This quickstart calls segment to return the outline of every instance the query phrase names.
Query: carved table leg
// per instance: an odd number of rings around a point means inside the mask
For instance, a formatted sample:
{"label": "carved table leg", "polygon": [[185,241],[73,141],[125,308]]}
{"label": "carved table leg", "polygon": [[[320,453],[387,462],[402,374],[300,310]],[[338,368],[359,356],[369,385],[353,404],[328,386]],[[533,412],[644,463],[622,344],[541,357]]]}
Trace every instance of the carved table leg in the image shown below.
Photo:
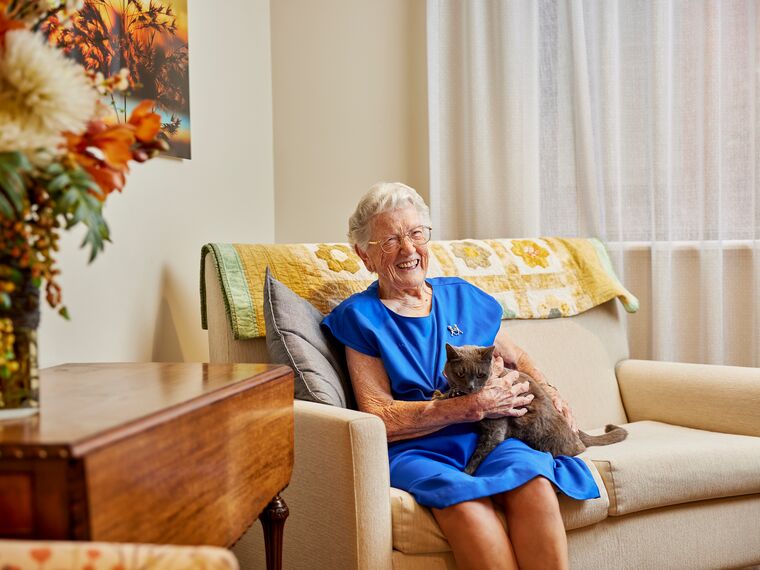
{"label": "carved table leg", "polygon": [[280,570],[282,567],[282,558],[283,530],[285,522],[289,514],[289,510],[284,500],[277,494],[272,501],[266,507],[259,517],[263,527],[265,544],[266,562],[267,570]]}

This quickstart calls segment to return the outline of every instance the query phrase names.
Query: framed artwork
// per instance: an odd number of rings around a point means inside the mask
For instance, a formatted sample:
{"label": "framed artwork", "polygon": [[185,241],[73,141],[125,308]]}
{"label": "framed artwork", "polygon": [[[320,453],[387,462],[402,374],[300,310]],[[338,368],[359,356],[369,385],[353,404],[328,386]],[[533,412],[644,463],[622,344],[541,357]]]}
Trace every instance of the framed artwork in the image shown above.
{"label": "framed artwork", "polygon": [[156,102],[156,112],[162,116],[162,135],[170,145],[167,155],[187,159],[191,158],[191,145],[188,55],[188,23],[187,0],[85,0],[82,7],[64,26],[52,17],[46,24],[46,31],[51,42],[57,43],[67,54],[83,64],[88,71],[105,80],[121,82],[126,91],[107,96],[106,103],[113,112],[108,120],[123,123],[140,100],[149,99]]}

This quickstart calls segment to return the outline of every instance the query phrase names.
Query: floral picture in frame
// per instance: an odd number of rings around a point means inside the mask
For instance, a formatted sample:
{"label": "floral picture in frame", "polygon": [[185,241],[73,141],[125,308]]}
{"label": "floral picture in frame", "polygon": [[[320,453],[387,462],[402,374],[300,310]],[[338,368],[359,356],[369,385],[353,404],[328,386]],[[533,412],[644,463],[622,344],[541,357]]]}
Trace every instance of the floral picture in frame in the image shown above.
{"label": "floral picture in frame", "polygon": [[43,28],[52,43],[56,44],[98,78],[110,78],[123,83],[127,90],[120,94],[110,92],[104,95],[112,113],[108,120],[123,123],[140,101],[146,99],[154,100],[162,121],[161,136],[170,144],[170,150],[163,154],[187,159],[191,158],[188,33],[188,19],[187,0],[83,0],[80,8],[64,26],[53,16],[46,21]]}

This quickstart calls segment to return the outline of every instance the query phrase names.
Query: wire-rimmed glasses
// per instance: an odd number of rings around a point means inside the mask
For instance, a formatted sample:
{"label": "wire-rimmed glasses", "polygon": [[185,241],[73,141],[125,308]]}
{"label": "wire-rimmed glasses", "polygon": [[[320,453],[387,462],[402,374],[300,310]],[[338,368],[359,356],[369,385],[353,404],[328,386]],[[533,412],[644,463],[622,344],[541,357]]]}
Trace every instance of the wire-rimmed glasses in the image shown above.
{"label": "wire-rimmed glasses", "polygon": [[368,241],[368,245],[379,245],[383,252],[388,253],[393,253],[399,250],[404,239],[407,238],[416,246],[427,244],[431,238],[432,228],[428,226],[420,225],[400,235],[393,235],[381,240]]}

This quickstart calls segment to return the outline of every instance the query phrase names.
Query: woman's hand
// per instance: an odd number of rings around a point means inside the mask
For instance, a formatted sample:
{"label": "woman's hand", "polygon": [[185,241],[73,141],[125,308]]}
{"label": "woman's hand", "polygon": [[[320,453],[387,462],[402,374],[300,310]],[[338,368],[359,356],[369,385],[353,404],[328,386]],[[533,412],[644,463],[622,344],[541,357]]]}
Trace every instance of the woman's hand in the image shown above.
{"label": "woman's hand", "polygon": [[569,404],[563,399],[556,388],[550,385],[546,385],[545,388],[550,397],[555,408],[560,412],[571,428],[573,432],[577,433],[579,429]]}
{"label": "woman's hand", "polygon": [[[460,397],[426,401],[408,401],[394,400],[391,390],[390,382],[381,359],[367,355],[346,347],[346,358],[358,407],[361,411],[371,413],[379,417],[385,425],[388,441],[392,442],[426,435],[453,424],[475,422],[484,418],[483,406],[478,399],[479,393]],[[490,403],[488,409],[498,408],[498,404]],[[504,379],[499,379],[500,386],[504,384]],[[499,391],[506,391],[502,386]]]}
{"label": "woman's hand", "polygon": [[504,330],[502,328],[497,335],[495,342],[496,346],[495,355],[501,355],[515,365],[517,369],[527,374],[544,387],[550,397],[555,408],[560,412],[574,432],[578,432],[578,428],[572,412],[568,404],[560,395],[557,389],[550,385],[544,375],[535,365],[526,352],[511,341]]}
{"label": "woman's hand", "polygon": [[495,418],[507,416],[519,417],[527,413],[526,407],[535,397],[529,392],[529,382],[514,383],[519,377],[518,371],[511,371],[504,376],[499,376],[504,368],[501,357],[496,357],[492,369],[492,375],[483,389],[475,395],[484,418]]}

